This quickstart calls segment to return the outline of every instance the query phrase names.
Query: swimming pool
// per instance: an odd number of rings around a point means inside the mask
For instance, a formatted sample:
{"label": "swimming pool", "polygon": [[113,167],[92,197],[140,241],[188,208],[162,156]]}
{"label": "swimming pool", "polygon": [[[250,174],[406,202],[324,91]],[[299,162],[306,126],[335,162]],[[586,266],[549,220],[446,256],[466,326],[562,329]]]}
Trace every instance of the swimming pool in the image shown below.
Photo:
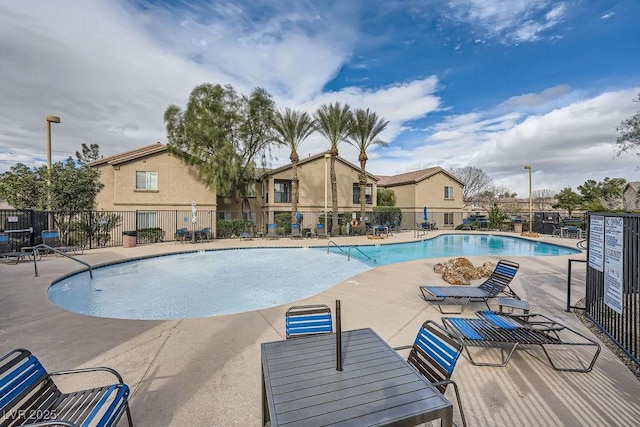
{"label": "swimming pool", "polygon": [[92,281],[87,271],[72,275],[55,282],[49,287],[48,295],[51,302],[69,311],[99,317],[146,320],[165,320],[230,314],[261,309],[303,299],[321,292],[348,278],[372,268],[359,261],[348,261],[346,257],[335,254],[326,254],[326,250],[298,248],[257,248],[204,251],[154,257],[94,268]]}
{"label": "swimming pool", "polygon": [[94,268],[92,281],[87,271],[72,274],[59,279],[49,287],[48,295],[51,302],[67,310],[82,314],[100,317],[146,320],[164,320],[222,315],[255,310],[293,302],[319,293],[347,279],[377,266],[424,258],[480,255],[511,256],[567,255],[581,252],[570,248],[506,236],[451,234],[422,241],[385,245],[360,246],[351,252],[352,261],[348,261],[342,249],[334,248],[327,254],[326,248],[260,248],[215,250],[173,254],[127,261]]}
{"label": "swimming pool", "polygon": [[[351,250],[351,257],[370,263],[375,259],[374,265],[386,265],[401,262],[426,258],[437,258],[441,257],[490,255],[501,256],[549,256],[572,255],[582,252],[579,250],[557,245],[515,237],[508,236],[481,234],[443,234],[432,239],[396,244],[359,246],[357,250]],[[333,247],[330,251],[340,253],[341,249]]]}

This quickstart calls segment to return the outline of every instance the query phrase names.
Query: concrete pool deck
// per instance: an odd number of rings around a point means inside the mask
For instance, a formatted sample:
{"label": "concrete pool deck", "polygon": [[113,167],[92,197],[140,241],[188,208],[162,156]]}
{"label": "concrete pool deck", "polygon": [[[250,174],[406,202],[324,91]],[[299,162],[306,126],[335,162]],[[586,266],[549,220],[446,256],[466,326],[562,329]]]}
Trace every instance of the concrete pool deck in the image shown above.
{"label": "concrete pool deck", "polygon": [[[108,365],[119,371],[132,390],[131,406],[135,426],[259,426],[261,422],[261,392],[260,343],[284,339],[284,312],[290,304],[233,315],[166,321],[142,321],[95,318],[68,312],[49,303],[46,291],[51,281],[82,266],[69,259],[49,256],[38,262],[39,277],[34,277],[33,263],[23,262],[17,265],[0,265],[0,355],[18,347],[29,348],[49,370]],[[459,362],[453,377],[460,389],[469,426],[636,426],[640,417],[640,382],[606,346],[602,344],[602,351],[591,373],[558,372],[552,369],[541,351],[536,348],[517,350],[508,366],[501,368],[472,366],[464,356]],[[433,265],[443,259],[433,258],[380,267],[357,275],[313,297],[305,299],[302,303],[325,303],[333,307],[336,299],[342,300],[342,330],[370,327],[393,346],[411,344],[422,321],[430,319],[440,322],[441,314],[419,297],[419,284],[445,284],[433,271]],[[567,259],[584,259],[585,253],[571,256],[545,257],[504,257],[520,263],[521,267],[512,285],[515,292],[530,303],[532,312],[547,314],[594,338],[593,334],[571,313],[566,313]],[[127,258],[171,252],[232,247],[288,246],[327,246],[327,240],[282,238],[278,240],[219,240],[195,245],[167,243],[139,246],[135,248],[107,248],[88,251],[79,258],[93,265]],[[413,232],[402,232],[384,240],[374,241],[361,237],[332,238],[339,245],[386,243],[416,240]],[[574,267],[573,302],[583,296],[585,271],[580,263]],[[577,240],[545,237],[536,240],[574,247]],[[488,260],[496,262],[500,257],[478,256],[468,258],[476,265]],[[472,304],[462,316],[470,317],[485,305]],[[457,411],[454,420],[459,423]]]}

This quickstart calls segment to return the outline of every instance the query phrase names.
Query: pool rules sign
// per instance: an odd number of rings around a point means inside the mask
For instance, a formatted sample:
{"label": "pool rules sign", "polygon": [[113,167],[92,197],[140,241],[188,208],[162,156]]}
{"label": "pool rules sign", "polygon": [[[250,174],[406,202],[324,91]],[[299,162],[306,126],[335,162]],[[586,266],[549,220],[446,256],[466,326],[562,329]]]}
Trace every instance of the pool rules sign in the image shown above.
{"label": "pool rules sign", "polygon": [[604,239],[605,243],[604,248],[604,286],[605,294],[604,298],[605,304],[618,313],[622,315],[623,295],[623,261],[622,257],[623,251],[623,218],[619,217],[606,217],[605,222]]}

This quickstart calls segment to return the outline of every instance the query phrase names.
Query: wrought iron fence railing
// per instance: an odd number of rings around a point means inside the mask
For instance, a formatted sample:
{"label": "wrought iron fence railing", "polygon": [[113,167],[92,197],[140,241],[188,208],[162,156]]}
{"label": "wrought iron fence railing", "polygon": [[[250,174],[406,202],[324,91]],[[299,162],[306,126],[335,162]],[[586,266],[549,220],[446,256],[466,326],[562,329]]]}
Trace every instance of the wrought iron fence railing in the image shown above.
{"label": "wrought iron fence railing", "polygon": [[589,229],[587,247],[587,263],[585,309],[585,314],[640,366],[640,215],[615,213],[589,213]]}

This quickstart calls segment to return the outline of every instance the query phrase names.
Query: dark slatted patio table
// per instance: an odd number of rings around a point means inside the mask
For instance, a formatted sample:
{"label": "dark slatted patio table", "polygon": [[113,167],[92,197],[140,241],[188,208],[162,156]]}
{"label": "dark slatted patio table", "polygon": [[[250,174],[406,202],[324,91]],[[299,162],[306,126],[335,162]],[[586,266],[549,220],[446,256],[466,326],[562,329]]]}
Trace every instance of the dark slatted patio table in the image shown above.
{"label": "dark slatted patio table", "polygon": [[343,371],[336,371],[336,334],[327,334],[262,344],[263,396],[263,425],[270,421],[272,426],[411,426],[440,418],[443,426],[452,426],[453,405],[370,328],[342,332]]}

